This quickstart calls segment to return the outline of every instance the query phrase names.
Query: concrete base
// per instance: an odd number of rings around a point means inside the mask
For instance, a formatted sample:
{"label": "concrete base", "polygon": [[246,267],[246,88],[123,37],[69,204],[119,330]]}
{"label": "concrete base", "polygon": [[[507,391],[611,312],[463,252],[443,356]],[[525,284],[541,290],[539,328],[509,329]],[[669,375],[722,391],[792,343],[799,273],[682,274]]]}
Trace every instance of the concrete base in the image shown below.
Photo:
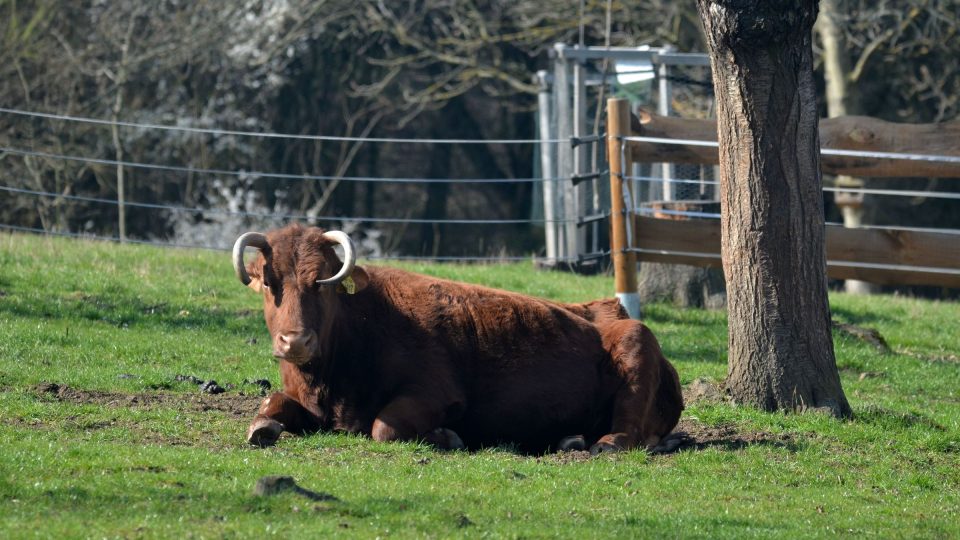
{"label": "concrete base", "polygon": [[616,296],[623,307],[624,307],[631,319],[641,319],[641,307],[639,295],[638,293],[616,293]]}
{"label": "concrete base", "polygon": [[858,295],[864,295],[875,294],[878,290],[877,286],[868,282],[857,280],[846,280],[844,283],[845,292]]}
{"label": "concrete base", "polygon": [[[848,228],[857,228],[861,226],[864,214],[864,209],[862,204],[847,204],[841,205],[838,196],[838,201],[844,220],[844,226]],[[878,291],[878,287],[870,283],[858,280],[846,280],[844,286],[846,292],[852,294],[865,295],[874,294]],[[837,192],[838,195],[843,192]]]}

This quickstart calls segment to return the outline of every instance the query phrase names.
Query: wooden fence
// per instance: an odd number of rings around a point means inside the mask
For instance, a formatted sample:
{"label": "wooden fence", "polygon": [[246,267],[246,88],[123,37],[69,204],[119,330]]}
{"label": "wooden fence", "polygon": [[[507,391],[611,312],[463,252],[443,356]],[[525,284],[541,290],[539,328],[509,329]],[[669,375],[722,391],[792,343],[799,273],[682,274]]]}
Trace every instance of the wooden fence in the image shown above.
{"label": "wooden fence", "polygon": [[[830,278],[853,279],[887,285],[929,285],[960,288],[960,234],[880,228],[850,228],[828,225],[826,231],[827,273]],[[821,143],[823,148],[871,152],[872,156],[821,155],[823,173],[878,177],[960,178],[960,160],[938,161],[884,159],[883,153],[932,154],[960,156],[960,122],[936,125],[894,124],[866,117],[846,117],[821,120]],[[630,128],[623,120],[624,113],[629,119],[629,105],[625,100],[611,99],[608,103],[608,154],[612,164],[615,158],[626,164],[637,162],[664,162],[698,164],[718,164],[718,150],[715,145],[662,143],[654,141],[624,141],[625,137],[635,136],[688,141],[717,141],[715,121],[668,118],[646,114]],[[614,229],[611,250],[616,264],[618,254],[636,253],[636,260],[721,268],[721,242],[720,221],[715,219],[660,219],[629,214],[631,209],[626,209],[633,227],[631,238],[619,239]],[[622,182],[618,167],[611,166],[611,186]]]}

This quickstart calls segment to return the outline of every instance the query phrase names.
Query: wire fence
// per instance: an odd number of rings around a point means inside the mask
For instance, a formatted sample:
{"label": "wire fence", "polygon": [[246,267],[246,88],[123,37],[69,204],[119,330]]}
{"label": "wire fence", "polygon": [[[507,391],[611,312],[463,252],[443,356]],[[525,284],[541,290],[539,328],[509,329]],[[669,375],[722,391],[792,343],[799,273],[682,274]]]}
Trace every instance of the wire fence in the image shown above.
{"label": "wire fence", "polygon": [[[371,224],[467,226],[527,225],[539,226],[580,222],[580,217],[564,217],[552,219],[529,217],[426,218],[381,215],[323,215],[312,213],[253,211],[212,207],[198,207],[142,201],[126,198],[122,201],[111,198],[59,192],[48,189],[32,189],[25,181],[15,185],[0,185],[0,192],[41,199],[61,204],[100,205],[206,217],[253,218],[289,221],[297,220],[317,224]],[[264,179],[298,182],[347,182],[395,185],[410,184],[534,184],[571,181],[569,177],[488,178],[436,178],[295,174],[267,171],[201,167],[117,159],[45,151],[26,147],[22,144],[0,146],[0,154],[58,162],[78,162],[83,164],[176,173],[181,175],[236,178],[254,182]],[[330,136],[236,130],[211,127],[198,127],[199,121],[190,121],[183,125],[120,121],[80,116],[0,108],[0,114],[36,119],[47,122],[60,122],[148,131],[174,131],[218,137],[238,137],[265,139],[432,145],[526,145],[572,143],[566,139],[440,139]],[[189,242],[172,242],[154,238],[149,239],[90,234],[86,232],[61,231],[10,224],[0,224],[0,229],[111,241],[124,241],[174,247],[224,248]],[[538,260],[533,254],[522,256],[499,253],[487,256],[460,255],[456,256],[389,254],[368,253],[366,258],[404,260],[463,261],[468,262]],[[581,257],[566,257],[556,262],[574,262]]]}
{"label": "wire fence", "polygon": [[[242,217],[275,218],[286,220],[344,221],[359,222],[390,223],[424,224],[429,223],[462,225],[489,224],[533,224],[554,222],[559,223],[578,222],[578,220],[510,219],[445,219],[435,218],[431,219],[351,216],[352,217],[297,214],[282,214],[267,212],[236,211],[217,208],[194,208],[162,204],[129,202],[124,203],[128,207],[166,210],[178,212]],[[0,191],[67,200],[112,205],[120,204],[116,199],[109,199],[61,194],[50,192],[0,186]]]}
{"label": "wire fence", "polygon": [[[514,218],[425,218],[386,216],[345,216],[265,211],[261,212],[212,207],[206,208],[89,196],[22,187],[25,183],[18,185],[0,185],[0,193],[78,204],[118,206],[180,214],[333,223],[364,223],[436,225],[512,225],[585,224],[607,219],[609,212],[589,216],[567,216],[551,219],[530,217]],[[547,182],[565,183],[580,180],[572,177],[482,178],[440,178],[349,176],[280,173],[269,171],[202,168],[174,164],[152,163],[49,152],[12,146],[0,146],[0,154],[65,162],[72,162],[168,172],[189,175],[234,177],[247,180],[270,179],[292,181],[362,182],[392,184],[541,184]],[[578,139],[431,139],[342,137],[246,131],[189,126],[117,121],[75,116],[0,108],[0,113],[43,120],[121,127],[130,129],[176,131],[216,136],[380,143],[426,144],[494,144],[511,145],[568,144],[575,146],[586,142]],[[126,238],[0,223],[2,230],[173,247],[224,249],[208,245],[165,240],[161,238]],[[906,197],[954,200],[960,199],[960,192],[825,186],[824,192],[891,197]],[[960,164],[960,157],[906,153],[822,149],[822,155]],[[371,259],[495,262],[545,260],[535,255],[447,256],[437,255],[370,254]],[[633,174],[623,176],[621,180],[652,184],[709,187],[715,191],[720,182],[707,178],[690,178]],[[663,215],[687,218],[720,219],[720,213],[691,209],[652,208],[632,199],[626,207],[639,215]],[[620,140],[673,145],[717,147],[716,141],[670,139],[651,137],[624,137]],[[599,251],[554,259],[550,262],[579,262],[609,256],[609,251]],[[960,235],[960,230],[893,226],[883,228],[916,231],[932,231]],[[601,141],[606,137],[602,135],[595,142]]]}

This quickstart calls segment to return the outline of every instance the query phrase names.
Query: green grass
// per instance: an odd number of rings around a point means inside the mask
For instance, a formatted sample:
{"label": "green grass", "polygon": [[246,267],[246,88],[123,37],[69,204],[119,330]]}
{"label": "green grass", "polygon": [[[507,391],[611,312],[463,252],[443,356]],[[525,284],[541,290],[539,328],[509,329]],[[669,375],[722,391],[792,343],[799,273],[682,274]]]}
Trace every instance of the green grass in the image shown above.
{"label": "green grass", "polygon": [[[277,448],[249,449],[242,437],[258,400],[244,380],[264,378],[279,383],[257,297],[235,282],[226,253],[132,246],[4,234],[0,245],[0,537],[327,537],[633,538],[638,537],[825,537],[837,535],[946,538],[960,535],[960,304],[899,298],[831,296],[835,320],[877,328],[894,350],[884,355],[856,339],[837,333],[835,343],[842,380],[857,419],[842,421],[811,414],[773,414],[727,405],[693,405],[685,413],[685,422],[734,434],[713,444],[667,456],[649,456],[640,450],[592,460],[521,456],[505,448],[445,454],[417,444],[382,444],[358,437],[332,434],[282,438]],[[720,381],[727,370],[725,313],[646,305],[645,317],[686,383],[700,376]],[[610,295],[612,279],[540,272],[521,264],[498,266],[403,265],[416,271],[568,301],[582,301]],[[271,474],[291,475],[306,489],[333,494],[337,500],[315,502],[295,494],[259,498],[251,493],[257,478]],[[221,396],[202,396],[193,384],[172,380],[181,373],[235,386]],[[40,383],[56,383],[72,390],[60,395],[41,389]]]}

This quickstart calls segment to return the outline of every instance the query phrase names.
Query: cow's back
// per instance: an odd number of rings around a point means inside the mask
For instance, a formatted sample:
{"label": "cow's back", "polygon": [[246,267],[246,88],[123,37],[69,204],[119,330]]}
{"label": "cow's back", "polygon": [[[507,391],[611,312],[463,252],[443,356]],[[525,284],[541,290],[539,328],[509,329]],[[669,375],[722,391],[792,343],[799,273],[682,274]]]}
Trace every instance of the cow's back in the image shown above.
{"label": "cow's back", "polygon": [[[419,344],[434,354],[441,354],[452,369],[444,375],[463,388],[467,400],[462,419],[454,427],[468,445],[490,444],[505,440],[533,446],[554,442],[597,416],[611,392],[607,357],[595,324],[559,304],[505,291],[441,280],[395,270],[378,268],[368,270],[372,282],[382,289],[397,311],[417,333],[429,339]],[[448,366],[436,366],[443,372]]]}

